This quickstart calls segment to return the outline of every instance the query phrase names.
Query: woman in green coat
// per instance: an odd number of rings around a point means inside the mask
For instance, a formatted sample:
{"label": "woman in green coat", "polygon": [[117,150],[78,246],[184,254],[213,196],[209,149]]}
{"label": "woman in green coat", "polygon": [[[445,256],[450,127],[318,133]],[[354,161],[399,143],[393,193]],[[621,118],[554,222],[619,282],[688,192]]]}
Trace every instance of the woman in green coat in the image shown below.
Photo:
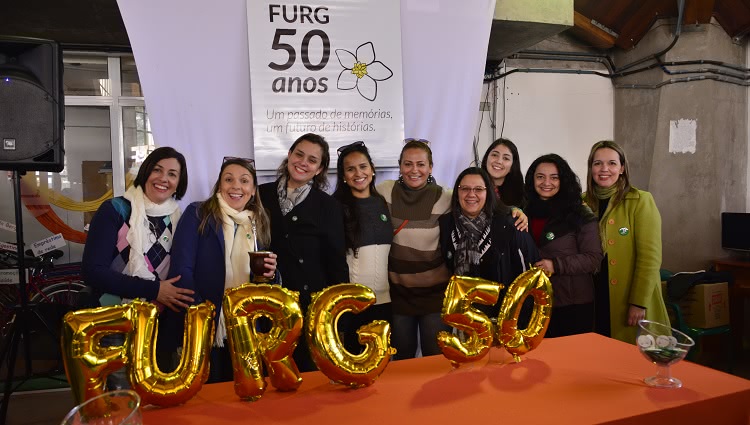
{"label": "woman in green coat", "polygon": [[652,195],[648,192],[636,189],[630,185],[628,163],[622,148],[612,141],[602,141],[593,145],[588,160],[587,189],[583,199],[599,217],[599,228],[604,256],[595,286],[596,332],[629,343],[635,343],[638,320],[647,319],[670,325],[661,291],[659,270],[661,266],[661,219]]}

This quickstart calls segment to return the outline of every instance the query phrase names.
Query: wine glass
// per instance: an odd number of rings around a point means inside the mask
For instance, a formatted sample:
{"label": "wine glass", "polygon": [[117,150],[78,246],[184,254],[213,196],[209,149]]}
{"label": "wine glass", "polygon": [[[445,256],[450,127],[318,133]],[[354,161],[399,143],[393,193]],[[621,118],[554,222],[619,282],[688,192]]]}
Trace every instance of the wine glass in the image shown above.
{"label": "wine glass", "polygon": [[104,393],[90,399],[72,409],[66,416],[61,423],[62,425],[142,425],[142,416],[140,410],[141,399],[137,393],[131,390],[118,390]]}
{"label": "wine glass", "polygon": [[647,359],[658,366],[657,372],[655,376],[644,378],[644,382],[649,386],[661,388],[679,388],[683,385],[680,380],[671,376],[670,371],[670,365],[682,360],[687,354],[690,348],[694,345],[694,341],[688,336],[678,330],[657,322],[646,320],[638,320],[638,327],[637,344],[640,351]]}

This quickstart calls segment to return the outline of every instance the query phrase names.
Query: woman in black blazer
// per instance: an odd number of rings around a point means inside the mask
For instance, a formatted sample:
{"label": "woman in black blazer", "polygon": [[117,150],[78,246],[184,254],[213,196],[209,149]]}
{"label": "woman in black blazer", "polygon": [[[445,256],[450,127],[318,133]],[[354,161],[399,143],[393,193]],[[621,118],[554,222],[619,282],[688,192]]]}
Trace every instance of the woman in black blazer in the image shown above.
{"label": "woman in black blazer", "polygon": [[[271,219],[271,241],[270,250],[277,254],[278,269],[282,286],[300,293],[300,304],[305,315],[310,304],[312,294],[334,284],[349,282],[349,273],[345,253],[345,238],[342,209],[338,201],[323,191],[327,186],[327,172],[330,160],[328,144],[320,135],[309,133],[297,139],[289,149],[288,156],[278,169],[278,179],[274,182],[264,184],[259,187],[260,197]],[[301,337],[294,355],[294,359],[300,371],[308,371],[317,369],[309,354],[305,338]]]}

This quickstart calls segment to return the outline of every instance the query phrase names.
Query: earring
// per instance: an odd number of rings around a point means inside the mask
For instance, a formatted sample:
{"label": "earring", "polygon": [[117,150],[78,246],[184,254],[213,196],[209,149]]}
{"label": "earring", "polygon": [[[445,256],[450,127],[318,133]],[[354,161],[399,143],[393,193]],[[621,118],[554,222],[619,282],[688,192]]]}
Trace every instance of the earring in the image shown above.
{"label": "earring", "polygon": [[428,184],[431,184],[435,182],[435,180],[433,176],[431,175],[433,174],[429,174],[427,181]]}
{"label": "earring", "polygon": [[402,175],[399,175],[399,177],[397,181],[401,184],[404,184],[403,177]]}
{"label": "earring", "polygon": [[346,184],[348,182],[346,180],[342,180],[344,181],[342,182]]}

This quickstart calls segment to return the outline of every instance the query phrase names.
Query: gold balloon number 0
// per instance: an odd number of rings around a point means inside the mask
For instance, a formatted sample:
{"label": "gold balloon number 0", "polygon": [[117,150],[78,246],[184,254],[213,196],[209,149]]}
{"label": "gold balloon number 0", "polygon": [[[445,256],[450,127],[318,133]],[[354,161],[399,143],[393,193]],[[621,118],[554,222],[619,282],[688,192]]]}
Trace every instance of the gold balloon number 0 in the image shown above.
{"label": "gold balloon number 0", "polygon": [[[438,343],[444,355],[456,368],[462,363],[477,361],[487,354],[491,345],[502,346],[519,362],[521,356],[537,347],[541,342],[549,324],[552,301],[552,286],[548,277],[541,269],[532,268],[517,277],[510,285],[502,301],[496,325],[483,313],[474,307],[472,303],[494,305],[498,300],[502,284],[479,278],[456,276],[452,277],[446,290],[442,312],[443,321],[460,331],[459,336],[443,331],[438,334]],[[524,329],[518,329],[518,319],[524,300],[529,296],[533,296],[534,306],[528,326]]]}

